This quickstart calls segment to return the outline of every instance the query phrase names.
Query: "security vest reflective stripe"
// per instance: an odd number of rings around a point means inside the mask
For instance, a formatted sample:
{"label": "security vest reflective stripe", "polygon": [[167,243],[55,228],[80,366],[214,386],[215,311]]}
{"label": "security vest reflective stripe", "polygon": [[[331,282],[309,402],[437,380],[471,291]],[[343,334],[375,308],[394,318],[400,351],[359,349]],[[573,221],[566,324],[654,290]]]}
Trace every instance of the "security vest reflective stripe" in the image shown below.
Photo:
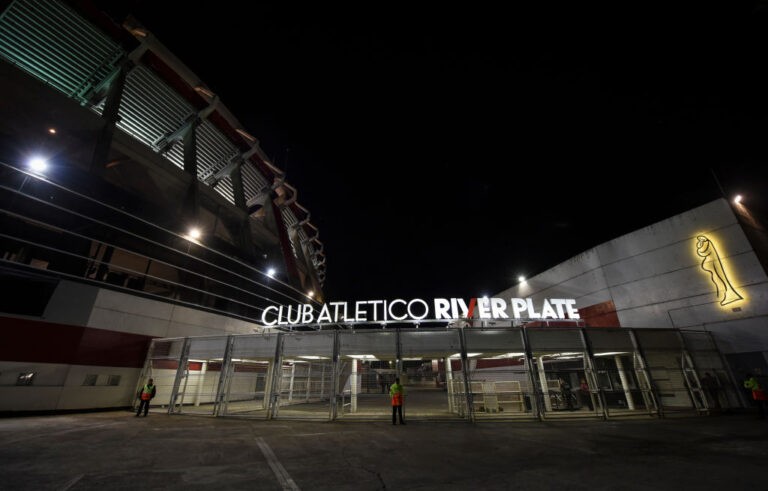
{"label": "security vest reflective stripe", "polygon": [[141,396],[141,400],[150,400],[151,398],[152,389],[154,386],[150,387],[149,385],[145,385],[142,391]]}
{"label": "security vest reflective stripe", "polygon": [[751,390],[755,391],[756,390],[760,390],[760,386],[755,377],[751,377],[753,378],[747,379],[744,383],[744,387]]}
{"label": "security vest reflective stripe", "polygon": [[402,405],[403,401],[403,386],[396,383],[391,386],[390,390],[390,394],[392,398],[392,406],[398,406]]}
{"label": "security vest reflective stripe", "polygon": [[744,387],[752,391],[752,396],[754,400],[765,400],[765,394],[762,390],[756,378],[752,377],[744,382]]}

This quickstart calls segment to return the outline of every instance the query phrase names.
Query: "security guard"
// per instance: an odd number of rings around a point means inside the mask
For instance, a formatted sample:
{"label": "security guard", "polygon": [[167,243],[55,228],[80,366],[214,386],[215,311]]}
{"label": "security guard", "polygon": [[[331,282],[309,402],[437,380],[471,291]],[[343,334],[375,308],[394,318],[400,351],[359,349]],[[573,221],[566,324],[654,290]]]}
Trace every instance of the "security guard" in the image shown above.
{"label": "security guard", "polygon": [[390,395],[392,403],[392,424],[396,425],[396,414],[399,415],[399,420],[401,425],[404,425],[402,409],[404,397],[404,387],[400,383],[400,379],[396,378],[394,383],[390,387],[389,395]]}
{"label": "security guard", "polygon": [[153,383],[153,379],[151,377],[145,386],[141,389],[137,395],[140,400],[139,408],[135,416],[139,417],[143,407],[144,413],[144,417],[147,416],[150,403],[151,399],[155,398],[156,392],[156,387]]}
{"label": "security guard", "polygon": [[750,373],[748,373],[744,382],[743,383],[744,388],[751,390],[753,400],[754,400],[757,405],[758,411],[758,418],[765,419],[765,409],[764,407],[766,399],[766,395],[764,391],[760,386],[757,380],[757,378]]}

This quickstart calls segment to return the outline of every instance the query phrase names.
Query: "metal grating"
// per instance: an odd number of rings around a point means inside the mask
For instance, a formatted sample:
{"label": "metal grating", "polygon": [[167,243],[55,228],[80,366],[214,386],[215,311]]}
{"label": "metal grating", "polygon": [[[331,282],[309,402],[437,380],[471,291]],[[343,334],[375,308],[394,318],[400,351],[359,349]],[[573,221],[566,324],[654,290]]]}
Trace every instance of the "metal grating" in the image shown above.
{"label": "metal grating", "polygon": [[[239,153],[237,149],[213,124],[205,120],[197,127],[197,165],[198,179],[202,181],[227,165],[232,158],[236,157]],[[231,182],[229,188],[229,194],[222,193],[219,189],[221,183],[216,186],[217,191],[225,197],[230,203],[234,203],[234,198],[231,187]]]}
{"label": "metal grating", "polygon": [[214,188],[215,191],[221,195],[230,202],[234,204],[234,191],[231,180],[228,176],[218,181]]}
{"label": "metal grating", "polygon": [[[297,222],[296,218],[292,211],[289,207],[286,207],[281,210],[281,214],[285,223],[286,229],[291,229]],[[297,249],[301,244],[295,244],[292,235],[288,234],[291,245],[292,252],[294,257],[298,258]],[[298,237],[300,238],[301,231],[300,229]]]}
{"label": "metal grating", "polygon": [[241,166],[242,177],[245,199],[246,201],[260,194],[261,190],[268,186],[266,180],[251,163],[247,162]]}
{"label": "metal grating", "polygon": [[116,72],[118,63],[124,55],[122,48],[59,1],[52,0],[42,1],[16,0],[0,16],[0,55],[30,74],[84,104],[95,91]]}
{"label": "metal grating", "polygon": [[[14,0],[0,15],[0,56],[15,65],[84,105],[96,104],[90,108],[100,114],[103,109],[103,100],[97,101],[93,96],[107,86],[117,72],[119,64],[126,54],[118,44],[58,0]],[[146,67],[136,66],[127,76],[119,113],[119,128],[151,148],[163,136],[177,130],[195,110],[191,105]],[[237,147],[208,121],[203,121],[197,130],[198,178],[202,181],[222,168],[238,153]],[[271,185],[250,162],[241,167],[244,191],[246,202]],[[176,141],[163,155],[179,168],[183,169],[183,144]],[[231,178],[225,177],[218,182],[214,189],[231,203],[235,202]],[[298,221],[291,210],[287,208],[281,211],[287,226],[292,226]],[[305,243],[307,236],[303,229],[298,229],[298,240]],[[301,244],[290,244],[296,257]],[[314,253],[314,245],[306,243],[310,255]]]}
{"label": "metal grating", "polygon": [[[148,69],[142,66],[137,66],[128,74],[119,113],[121,118],[117,126],[147,145],[151,147],[154,142],[165,134],[177,130],[183,122],[195,109]],[[181,142],[176,142],[164,156],[178,167],[183,169],[183,150]]]}

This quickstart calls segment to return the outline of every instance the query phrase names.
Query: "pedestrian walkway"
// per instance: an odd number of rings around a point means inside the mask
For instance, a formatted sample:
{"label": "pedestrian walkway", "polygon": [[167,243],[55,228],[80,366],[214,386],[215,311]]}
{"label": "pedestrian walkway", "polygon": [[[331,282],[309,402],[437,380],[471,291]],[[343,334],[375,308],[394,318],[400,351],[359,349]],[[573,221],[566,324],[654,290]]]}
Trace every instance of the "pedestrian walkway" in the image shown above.
{"label": "pedestrian walkway", "polygon": [[5,489],[26,490],[181,489],[185,490],[273,489],[332,490],[425,489],[481,489],[485,490],[534,489],[689,489],[706,490],[768,488],[765,470],[768,459],[768,424],[750,415],[611,421],[581,421],[485,423],[409,421],[407,426],[393,426],[388,422],[339,421],[335,422],[281,421],[165,415],[151,412],[148,418],[134,418],[130,411],[0,419],[0,474]]}

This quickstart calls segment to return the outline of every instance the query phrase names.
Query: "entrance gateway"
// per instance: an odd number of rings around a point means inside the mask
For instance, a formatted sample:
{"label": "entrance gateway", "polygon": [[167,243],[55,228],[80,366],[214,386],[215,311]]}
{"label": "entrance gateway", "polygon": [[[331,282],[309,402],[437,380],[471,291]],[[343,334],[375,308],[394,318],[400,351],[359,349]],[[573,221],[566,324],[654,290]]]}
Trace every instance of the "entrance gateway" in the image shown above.
{"label": "entrance gateway", "polygon": [[[406,420],[464,419],[470,421],[519,419],[608,418],[643,415],[661,417],[671,412],[707,413],[713,408],[740,407],[734,382],[709,332],[688,330],[569,327],[400,327],[376,325],[373,329],[354,325],[347,329],[271,332],[257,334],[159,339],[153,340],[140,381],[152,376],[159,390],[151,410],[179,414],[250,417],[263,419],[362,420],[389,421],[392,415],[387,389],[397,376],[405,387],[404,413]],[[699,379],[708,371],[715,378],[721,390],[703,390]]]}

